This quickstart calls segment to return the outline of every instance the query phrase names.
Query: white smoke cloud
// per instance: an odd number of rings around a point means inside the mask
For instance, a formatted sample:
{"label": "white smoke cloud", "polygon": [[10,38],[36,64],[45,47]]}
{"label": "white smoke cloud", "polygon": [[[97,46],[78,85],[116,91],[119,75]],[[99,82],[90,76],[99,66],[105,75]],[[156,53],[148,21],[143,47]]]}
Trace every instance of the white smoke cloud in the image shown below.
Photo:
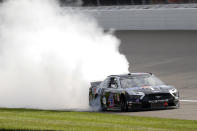
{"label": "white smoke cloud", "polygon": [[113,74],[128,73],[128,63],[124,55],[119,53],[119,40],[109,33],[104,33],[103,29],[99,27],[94,19],[89,16],[83,14],[78,11],[74,11],[68,8],[60,8],[56,0],[8,0],[0,5],[0,107],[23,108],[54,109],[88,109],[88,96],[89,82],[95,80],[102,80],[108,75]]}

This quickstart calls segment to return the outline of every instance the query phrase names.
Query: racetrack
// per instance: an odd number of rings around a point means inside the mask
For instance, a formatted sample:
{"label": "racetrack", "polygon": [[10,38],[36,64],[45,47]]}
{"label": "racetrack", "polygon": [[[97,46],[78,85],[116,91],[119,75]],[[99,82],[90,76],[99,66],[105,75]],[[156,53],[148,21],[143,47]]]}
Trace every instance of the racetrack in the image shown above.
{"label": "racetrack", "polygon": [[[178,88],[180,92],[181,100],[190,100],[188,101],[182,101],[180,109],[165,110],[149,111],[133,112],[125,113],[119,113],[121,114],[128,115],[151,116],[171,118],[190,119],[197,120],[197,59],[197,31],[182,31],[177,31],[116,31],[116,36],[122,41],[122,45],[120,47],[120,51],[125,54],[129,61],[130,65],[130,72],[151,72],[155,74],[165,82],[165,83],[173,85]],[[195,101],[189,101],[193,99]]]}

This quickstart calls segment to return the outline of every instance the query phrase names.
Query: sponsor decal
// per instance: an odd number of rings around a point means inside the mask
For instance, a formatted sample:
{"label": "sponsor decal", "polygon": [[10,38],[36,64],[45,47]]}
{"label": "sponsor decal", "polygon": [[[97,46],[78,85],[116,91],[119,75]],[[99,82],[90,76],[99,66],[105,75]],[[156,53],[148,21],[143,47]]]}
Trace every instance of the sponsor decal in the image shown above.
{"label": "sponsor decal", "polygon": [[105,103],[106,105],[106,98],[104,96],[102,100],[104,105]]}
{"label": "sponsor decal", "polygon": [[109,106],[109,107],[113,107],[114,105],[114,100],[112,92],[111,94],[110,92],[108,100]]}
{"label": "sponsor decal", "polygon": [[117,101],[120,101],[120,98],[118,93],[117,96]]}
{"label": "sponsor decal", "polygon": [[97,91],[97,88],[93,88],[92,91],[95,95]]}

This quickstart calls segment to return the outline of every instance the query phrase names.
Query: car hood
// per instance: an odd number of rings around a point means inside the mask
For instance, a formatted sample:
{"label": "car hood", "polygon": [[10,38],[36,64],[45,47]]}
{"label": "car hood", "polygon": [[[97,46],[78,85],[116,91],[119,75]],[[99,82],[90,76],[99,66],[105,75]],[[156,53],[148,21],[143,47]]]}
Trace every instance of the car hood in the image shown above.
{"label": "car hood", "polygon": [[145,94],[160,93],[169,93],[169,90],[174,88],[173,86],[167,85],[161,85],[159,86],[147,86],[137,87],[133,87],[127,88],[125,89],[128,94],[132,95],[136,95],[143,92]]}

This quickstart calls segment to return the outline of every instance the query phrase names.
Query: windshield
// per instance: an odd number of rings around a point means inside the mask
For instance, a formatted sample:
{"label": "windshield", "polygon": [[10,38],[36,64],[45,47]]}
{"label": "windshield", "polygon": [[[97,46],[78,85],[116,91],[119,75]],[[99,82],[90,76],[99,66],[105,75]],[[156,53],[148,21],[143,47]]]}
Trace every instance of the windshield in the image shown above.
{"label": "windshield", "polygon": [[120,80],[122,88],[136,87],[149,86],[157,86],[165,84],[158,78],[153,75],[138,75],[140,76],[129,77],[121,78]]}

